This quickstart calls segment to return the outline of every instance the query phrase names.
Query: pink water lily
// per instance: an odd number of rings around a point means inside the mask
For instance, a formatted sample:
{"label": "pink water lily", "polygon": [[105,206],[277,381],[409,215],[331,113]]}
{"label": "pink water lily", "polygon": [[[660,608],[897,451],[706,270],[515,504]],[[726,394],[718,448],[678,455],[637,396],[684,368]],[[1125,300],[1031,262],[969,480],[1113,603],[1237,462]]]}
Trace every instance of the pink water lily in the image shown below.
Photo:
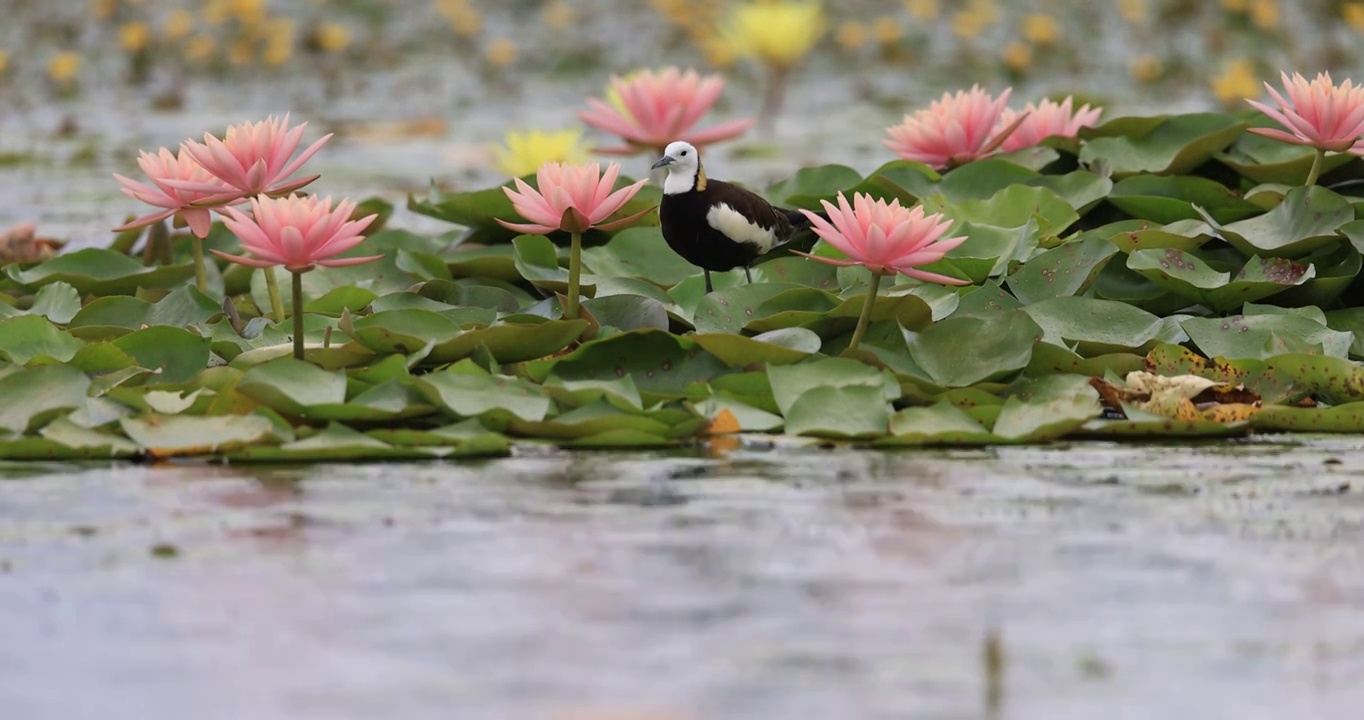
{"label": "pink water lily", "polygon": [[517,177],[514,181],[517,190],[504,186],[503,190],[519,214],[529,222],[516,223],[498,219],[499,224],[517,232],[538,234],[561,230],[580,234],[591,228],[611,230],[628,225],[649,212],[650,208],[609,223],[602,222],[622,208],[646,183],[647,179],[613,191],[621,167],[616,163],[610,163],[603,174],[598,163],[575,165],[551,162],[540,166],[536,176],[538,190]]}
{"label": "pink water lily", "polygon": [[[211,224],[210,210],[194,205],[205,198],[232,192],[232,188],[219,181],[206,171],[186,152],[174,153],[163,147],[155,154],[142,151],[137,164],[152,184],[140,182],[118,174],[114,175],[124,193],[160,210],[138,218],[115,229],[120,232],[150,225],[179,214],[196,237],[203,238],[208,235]],[[199,190],[185,190],[173,184],[181,181],[198,186]]]}
{"label": "pink water lily", "polygon": [[800,211],[811,221],[814,232],[823,240],[847,256],[846,260],[810,255],[805,256],[818,261],[839,266],[863,265],[877,274],[897,273],[934,283],[964,285],[967,281],[917,269],[921,266],[939,261],[949,251],[965,241],[965,237],[942,238],[953,223],[939,214],[926,215],[922,206],[904,208],[897,199],[889,202],[860,193],[855,194],[851,205],[843,194],[839,192],[837,205],[821,200],[829,219],[807,210]]}
{"label": "pink water lily", "polygon": [[699,147],[737,136],[757,122],[751,119],[733,120],[699,130],[691,129],[712,107],[725,87],[725,81],[719,74],[703,77],[693,70],[682,71],[675,67],[668,67],[658,71],[642,70],[625,77],[612,76],[608,99],[588,98],[589,110],[579,113],[579,118],[590,125],[624,139],[627,145],[598,149],[598,153],[629,154],[648,151],[659,155],[669,142],[680,139]]}
{"label": "pink water lily", "polygon": [[251,215],[230,207],[220,209],[224,223],[240,240],[243,247],[255,257],[238,256],[212,250],[217,255],[231,261],[258,268],[282,265],[293,273],[307,272],[317,265],[329,267],[356,265],[378,259],[382,255],[342,258],[337,256],[357,246],[364,238],[363,232],[377,217],[372,215],[351,221],[356,206],[352,201],[342,200],[333,209],[331,198],[304,197],[296,194],[283,198],[257,197],[250,199]]}
{"label": "pink water lily", "polygon": [[1364,154],[1364,141],[1359,140],[1364,133],[1364,85],[1356,86],[1348,79],[1336,86],[1327,72],[1321,72],[1312,82],[1296,72],[1291,78],[1285,73],[1280,73],[1288,98],[1283,96],[1266,82],[1265,86],[1278,108],[1255,100],[1246,101],[1285,127],[1288,131],[1275,128],[1251,128],[1249,132],[1285,142],[1313,147],[1321,151],[1343,151],[1350,150],[1356,154]]}
{"label": "pink water lily", "polygon": [[809,210],[800,210],[811,221],[813,231],[825,242],[845,255],[846,260],[799,253],[811,259],[837,266],[862,266],[871,271],[871,277],[863,307],[848,346],[848,350],[856,350],[867,329],[876,302],[881,277],[888,274],[902,274],[929,282],[965,286],[967,281],[918,269],[922,266],[941,260],[947,252],[965,242],[966,236],[944,238],[952,223],[939,214],[926,215],[922,206],[906,209],[896,200],[889,202],[860,193],[854,195],[852,203],[840,191],[835,205],[827,201],[821,201],[828,219]]}
{"label": "pink water lily", "polygon": [[582,233],[590,229],[611,230],[628,225],[652,211],[651,207],[612,222],[605,221],[634,197],[647,181],[643,180],[613,191],[620,169],[618,163],[610,163],[603,174],[598,164],[568,165],[551,161],[540,166],[536,176],[538,191],[519,178],[514,180],[517,190],[503,186],[504,191],[518,213],[529,222],[513,223],[498,218],[498,222],[509,229],[524,233],[543,233],[562,230],[570,233],[570,259],[568,283],[563,314],[565,318],[576,319],[579,314]]}
{"label": "pink water lily", "polygon": [[1011,125],[1016,127],[1001,143],[1000,148],[1005,153],[1036,146],[1049,137],[1075,137],[1081,128],[1096,125],[1103,108],[1092,108],[1087,104],[1073,110],[1073,98],[1069,96],[1059,103],[1047,98],[1036,104],[1028,103],[1021,112],[1006,107],[1001,115],[998,125],[1000,132]]}
{"label": "pink water lily", "polygon": [[[318,175],[290,179],[333,135],[326,135],[295,156],[308,123],[304,123],[292,128],[288,127],[289,118],[287,114],[282,118],[270,117],[265,121],[234,125],[228,128],[222,140],[206,132],[203,143],[187,140],[182,144],[181,153],[189,155],[210,174],[229,187],[228,192],[211,195],[196,203],[202,206],[227,203],[240,198],[260,194],[283,195],[303,187],[317,179]],[[209,193],[213,191],[210,184],[190,181],[176,181],[171,185],[185,190]]]}
{"label": "pink water lily", "polygon": [[996,99],[977,85],[969,91],[945,94],[926,109],[917,110],[913,115],[906,115],[902,123],[888,129],[889,137],[884,144],[901,158],[922,163],[939,170],[955,166],[994,153],[1023,119],[1018,117],[1012,125],[1000,127],[1000,121],[1012,88],[1006,88]]}

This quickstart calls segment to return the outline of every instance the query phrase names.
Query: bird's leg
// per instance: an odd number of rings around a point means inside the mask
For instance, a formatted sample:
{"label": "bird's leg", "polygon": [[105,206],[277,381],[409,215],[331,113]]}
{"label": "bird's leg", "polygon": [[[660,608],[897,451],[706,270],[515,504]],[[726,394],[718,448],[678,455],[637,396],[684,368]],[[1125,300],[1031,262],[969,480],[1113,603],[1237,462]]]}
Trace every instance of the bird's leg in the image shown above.
{"label": "bird's leg", "polygon": [[744,268],[747,283],[752,284],[752,280],[750,268],[746,265]]}
{"label": "bird's leg", "polygon": [[713,292],[713,288],[710,271],[707,269],[703,269],[705,281],[705,292],[708,294]]}

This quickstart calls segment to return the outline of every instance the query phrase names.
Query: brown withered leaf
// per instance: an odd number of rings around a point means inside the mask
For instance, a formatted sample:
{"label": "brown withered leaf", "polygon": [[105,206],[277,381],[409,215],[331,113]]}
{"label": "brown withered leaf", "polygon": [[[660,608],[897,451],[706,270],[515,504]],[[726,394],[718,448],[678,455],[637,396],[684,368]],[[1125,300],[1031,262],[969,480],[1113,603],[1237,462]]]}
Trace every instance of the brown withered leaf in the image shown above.
{"label": "brown withered leaf", "polygon": [[1135,371],[1128,374],[1122,383],[1113,383],[1097,377],[1091,378],[1091,385],[1095,388],[1108,411],[1121,415],[1124,404],[1150,413],[1181,420],[1210,420],[1216,422],[1233,422],[1243,420],[1257,412],[1260,406],[1260,396],[1242,386],[1219,384],[1212,380],[1195,375],[1164,376],[1142,371]]}

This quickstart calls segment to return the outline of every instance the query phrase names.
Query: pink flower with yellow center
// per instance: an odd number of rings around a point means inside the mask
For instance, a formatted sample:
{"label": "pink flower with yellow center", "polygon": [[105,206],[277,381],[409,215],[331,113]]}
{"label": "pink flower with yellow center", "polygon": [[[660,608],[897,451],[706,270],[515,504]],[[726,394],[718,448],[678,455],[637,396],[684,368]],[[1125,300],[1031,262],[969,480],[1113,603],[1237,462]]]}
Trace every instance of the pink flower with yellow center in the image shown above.
{"label": "pink flower with yellow center", "polygon": [[1007,88],[998,98],[994,98],[977,85],[970,90],[944,95],[928,107],[906,116],[901,124],[888,129],[889,137],[884,144],[903,159],[922,163],[938,170],[949,168],[989,155],[997,149],[1022,119],[1018,118],[1012,126],[998,127],[1012,88]]}
{"label": "pink flower with yellow center", "polygon": [[1364,133],[1364,86],[1356,86],[1348,79],[1338,86],[1332,80],[1328,72],[1323,72],[1310,82],[1300,74],[1295,73],[1291,78],[1285,73],[1280,73],[1288,98],[1281,95],[1266,82],[1265,86],[1278,108],[1255,100],[1246,100],[1254,107],[1284,126],[1288,131],[1272,128],[1250,128],[1250,132],[1288,143],[1310,146],[1322,151],[1342,151],[1351,150],[1357,154],[1364,153],[1364,141],[1359,140]]}
{"label": "pink flower with yellow center", "polygon": [[710,110],[724,89],[725,80],[717,75],[703,77],[693,70],[681,71],[674,66],[657,71],[642,70],[625,77],[616,76],[611,79],[607,100],[588,98],[589,110],[579,113],[580,119],[592,126],[622,138],[627,142],[625,146],[598,149],[598,153],[629,154],[647,151],[659,153],[673,140],[683,140],[699,147],[738,136],[756,122],[750,119],[728,121],[702,130],[693,130],[693,126]]}
{"label": "pink flower with yellow center", "polygon": [[573,233],[581,233],[592,228],[611,230],[628,225],[649,212],[651,208],[609,223],[603,222],[624,206],[645,185],[647,179],[613,191],[620,169],[618,163],[610,163],[603,174],[596,163],[577,165],[550,162],[540,166],[536,176],[538,190],[517,177],[514,181],[517,189],[503,188],[517,213],[529,222],[515,223],[497,219],[502,225],[517,232],[538,234],[561,230]]}
{"label": "pink flower with yellow center", "polygon": [[240,240],[244,249],[255,257],[238,256],[212,250],[217,255],[231,261],[254,267],[263,268],[282,265],[292,273],[303,273],[318,265],[330,267],[355,265],[378,259],[383,255],[338,258],[364,240],[362,233],[377,216],[371,215],[351,221],[356,205],[348,200],[341,200],[333,209],[331,198],[303,197],[296,194],[285,198],[255,197],[250,200],[251,215],[230,207],[220,209],[224,223]]}
{"label": "pink flower with yellow center", "polygon": [[[231,188],[219,181],[202,168],[193,158],[183,151],[176,154],[162,147],[155,155],[142,151],[137,163],[152,184],[136,181],[118,174],[114,175],[125,194],[162,210],[138,218],[114,230],[120,232],[153,224],[179,214],[196,237],[203,238],[208,235],[211,225],[210,210],[194,205],[206,198],[232,192]],[[181,181],[199,186],[200,190],[186,190],[171,184]]]}
{"label": "pink flower with yellow center", "polygon": [[945,254],[966,240],[964,236],[944,238],[952,223],[939,214],[926,215],[922,206],[904,208],[897,199],[889,202],[856,192],[851,205],[843,194],[839,192],[837,205],[821,200],[829,219],[807,210],[800,210],[812,222],[812,228],[819,237],[846,256],[844,260],[804,254],[808,258],[838,266],[864,266],[879,275],[898,273],[933,283],[965,285],[967,281],[917,269],[940,260]]}
{"label": "pink flower with yellow center", "polygon": [[1020,112],[1006,107],[1001,115],[998,126],[1001,131],[1010,126],[1016,127],[1001,143],[1000,148],[1005,153],[1036,146],[1049,137],[1075,137],[1081,128],[1096,125],[1103,108],[1092,108],[1087,104],[1073,111],[1073,98],[1068,96],[1060,104],[1047,98],[1035,105],[1030,103]]}
{"label": "pink flower with yellow center", "polygon": [[[206,132],[203,143],[187,140],[182,144],[181,153],[187,154],[196,161],[210,174],[229,187],[229,192],[207,197],[198,204],[204,205],[223,204],[239,198],[261,194],[282,195],[301,188],[317,179],[318,175],[290,179],[332,136],[326,135],[295,156],[308,123],[289,128],[287,114],[282,118],[271,117],[258,123],[243,123],[229,127],[222,140]],[[173,185],[184,190],[210,192],[210,184],[176,180]]]}

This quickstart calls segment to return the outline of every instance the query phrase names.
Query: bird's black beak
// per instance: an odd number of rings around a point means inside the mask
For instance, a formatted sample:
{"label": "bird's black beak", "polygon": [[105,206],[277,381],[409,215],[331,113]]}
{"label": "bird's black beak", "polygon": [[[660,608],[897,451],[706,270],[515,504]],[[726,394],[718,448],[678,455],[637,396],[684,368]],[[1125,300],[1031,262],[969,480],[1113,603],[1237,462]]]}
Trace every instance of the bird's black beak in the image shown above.
{"label": "bird's black beak", "polygon": [[675,159],[671,156],[665,155],[657,161],[651,166],[651,169],[657,169],[674,163]]}

